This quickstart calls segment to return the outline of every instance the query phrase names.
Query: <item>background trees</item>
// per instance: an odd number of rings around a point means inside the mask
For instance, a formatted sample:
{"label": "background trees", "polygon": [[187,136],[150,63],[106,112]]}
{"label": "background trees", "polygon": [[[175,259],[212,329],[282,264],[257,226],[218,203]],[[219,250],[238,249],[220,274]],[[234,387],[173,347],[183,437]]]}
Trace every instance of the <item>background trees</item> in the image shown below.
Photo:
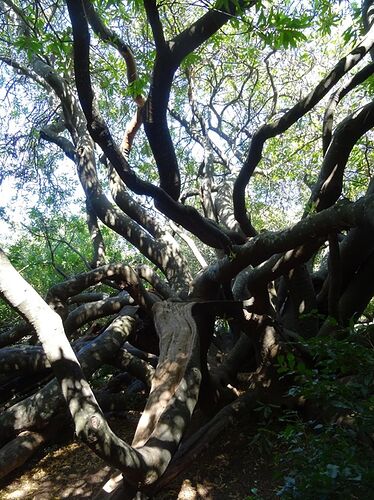
{"label": "background trees", "polygon": [[[324,345],[332,345],[328,355],[335,359],[343,341],[351,347],[363,333],[355,324],[372,321],[373,271],[374,265],[372,155],[370,136],[374,115],[371,93],[373,64],[369,59],[374,40],[371,25],[371,1],[361,6],[330,2],[196,2],[121,2],[113,1],[21,2],[1,1],[1,54],[5,107],[2,113],[3,183],[12,182],[40,195],[38,206],[24,222],[27,232],[13,245],[4,245],[12,262],[45,298],[47,305],[23,282],[2,252],[1,294],[30,324],[11,325],[1,333],[3,382],[12,389],[23,381],[8,372],[31,370],[45,375],[51,365],[55,378],[32,395],[11,405],[6,399],[2,418],[4,457],[15,456],[16,466],[25,454],[19,432],[55,428],[57,416],[66,418],[60,387],[74,420],[76,433],[105,460],[124,472],[124,484],[130,496],[138,489],[149,492],[161,487],[206,440],[217,434],[233,415],[261,400],[304,410],[315,419],[346,422],[353,411],[356,431],[362,413],[367,419],[372,407],[334,406],[306,389],[317,377]],[[108,428],[100,403],[106,395],[94,395],[86,381],[105,363],[131,372],[152,389],[131,448]],[[201,418],[201,430],[180,444],[192,418]],[[363,385],[362,372],[350,366],[348,383]],[[339,379],[345,374],[339,361],[328,374]],[[361,356],[370,367],[372,351],[364,346]],[[359,402],[372,395],[370,378]],[[3,323],[12,320],[10,311],[2,306]],[[156,372],[146,363],[159,356]],[[305,389],[295,389],[295,383],[306,383]],[[244,392],[238,400],[235,385]],[[11,220],[9,206],[2,211]],[[353,480],[348,472],[341,481]],[[86,211],[87,229],[81,221]]]}

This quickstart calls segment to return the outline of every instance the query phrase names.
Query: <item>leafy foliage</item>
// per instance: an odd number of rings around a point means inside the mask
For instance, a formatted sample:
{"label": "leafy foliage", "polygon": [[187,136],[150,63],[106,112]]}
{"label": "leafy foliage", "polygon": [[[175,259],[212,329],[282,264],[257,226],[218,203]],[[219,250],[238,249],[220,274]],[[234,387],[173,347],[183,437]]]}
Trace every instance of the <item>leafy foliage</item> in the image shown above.
{"label": "leafy foliage", "polygon": [[279,361],[279,370],[281,374],[295,375],[297,384],[289,390],[289,396],[303,398],[329,414],[329,419],[320,420],[315,418],[305,421],[296,412],[289,412],[279,418],[284,426],[277,435],[276,442],[281,450],[277,458],[280,468],[287,470],[287,474],[283,479],[284,484],[277,494],[282,498],[345,498],[354,492],[355,497],[362,498],[369,494],[374,478],[372,466],[373,452],[369,444],[370,437],[374,431],[374,397],[372,393],[374,378],[374,351],[363,331],[359,333],[352,331],[344,340],[329,337],[315,339],[303,344],[317,361],[312,369],[295,362],[295,356],[282,357]]}
{"label": "leafy foliage", "polygon": [[[89,263],[92,245],[84,217],[71,215],[67,218],[55,214],[47,220],[40,212],[34,209],[31,213],[31,224],[16,241],[8,247],[7,253],[12,264],[18,269],[21,274],[38,292],[41,296],[45,296],[51,286],[58,282],[90,269]],[[104,227],[103,234],[108,247],[107,257],[112,262],[121,262],[124,257],[124,252],[128,250],[113,232]],[[2,326],[15,319],[15,313],[4,302],[0,302],[0,325]],[[131,260],[129,255],[126,260]]]}

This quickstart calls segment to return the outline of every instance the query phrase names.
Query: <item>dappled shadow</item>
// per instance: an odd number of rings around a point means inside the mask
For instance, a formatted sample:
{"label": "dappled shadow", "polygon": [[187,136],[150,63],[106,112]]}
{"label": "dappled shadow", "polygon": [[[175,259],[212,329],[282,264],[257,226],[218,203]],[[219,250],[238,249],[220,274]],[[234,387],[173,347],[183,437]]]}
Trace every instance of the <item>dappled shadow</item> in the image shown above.
{"label": "dappled shadow", "polygon": [[[49,500],[53,498],[68,499],[91,498],[94,491],[107,480],[113,471],[101,459],[82,443],[70,442],[60,447],[55,445],[46,450],[46,454],[41,458],[32,460],[27,466],[22,467],[17,476],[13,474],[9,477],[8,481],[0,483],[1,490],[0,495],[0,500],[27,499]],[[129,412],[125,419],[111,419],[110,423],[116,429],[116,433],[129,443],[131,441],[139,416],[139,412]]]}
{"label": "dappled shadow", "polygon": [[[224,500],[233,499],[242,500],[251,494],[251,489],[256,488],[260,497],[264,499],[274,499],[277,485],[273,478],[274,467],[271,462],[271,457],[267,455],[258,447],[252,447],[254,422],[247,422],[240,426],[235,426],[226,431],[219,441],[210,446],[188,470],[155,496],[155,500]],[[83,444],[71,443],[60,448],[54,447],[42,458],[23,468],[22,475],[5,485],[0,492],[0,500],[32,499],[39,500],[92,498],[101,485],[106,481],[113,469],[109,470],[101,460]],[[125,419],[113,419],[110,423],[116,433],[130,443],[140,413],[133,412]]]}

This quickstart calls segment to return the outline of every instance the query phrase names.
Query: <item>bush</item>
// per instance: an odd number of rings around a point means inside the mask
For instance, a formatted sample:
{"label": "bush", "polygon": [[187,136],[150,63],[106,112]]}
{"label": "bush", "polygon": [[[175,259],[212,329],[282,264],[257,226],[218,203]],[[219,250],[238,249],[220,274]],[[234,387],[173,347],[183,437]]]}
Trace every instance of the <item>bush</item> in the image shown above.
{"label": "bush", "polygon": [[342,341],[332,337],[312,339],[305,344],[305,348],[309,350],[316,362],[312,370],[301,363],[297,363],[293,355],[281,358],[278,367],[281,376],[292,373],[295,377],[296,383],[290,390],[290,396],[301,396],[310,401],[318,402],[321,418],[304,422],[296,412],[288,412],[281,417],[283,428],[277,435],[277,448],[276,459],[280,470],[288,472],[282,477],[283,484],[277,494],[281,498],[325,499],[336,498],[373,498],[374,470],[372,465],[374,457],[371,438],[374,431],[374,398],[373,393],[374,371],[374,349],[364,345],[362,333],[350,332]]}

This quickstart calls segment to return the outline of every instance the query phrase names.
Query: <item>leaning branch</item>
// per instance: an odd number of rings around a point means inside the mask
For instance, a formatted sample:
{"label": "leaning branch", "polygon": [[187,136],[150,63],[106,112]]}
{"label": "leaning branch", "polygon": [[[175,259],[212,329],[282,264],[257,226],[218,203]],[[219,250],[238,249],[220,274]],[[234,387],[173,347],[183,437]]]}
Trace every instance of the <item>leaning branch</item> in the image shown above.
{"label": "leaning branch", "polygon": [[[197,322],[193,319],[192,310],[196,303],[159,303],[155,305],[154,313],[156,329],[161,338],[160,358],[152,384],[152,389],[144,412],[138,426],[132,447],[115,435],[109,426],[85,377],[81,366],[64,332],[61,319],[14,268],[0,249],[0,294],[34,326],[47,358],[53,370],[74,421],[76,434],[99,456],[125,473],[127,481],[137,490],[157,481],[166,469],[179,444],[186,426],[189,422],[198,398],[201,379],[199,337]],[[161,399],[165,405],[154,404]]]}
{"label": "leaning branch", "polygon": [[[257,266],[276,254],[287,252],[302,246],[313,244],[320,239],[324,240],[331,233],[354,227],[367,225],[373,228],[374,212],[374,195],[367,195],[353,203],[346,201],[339,202],[331,207],[303,219],[293,226],[283,231],[261,233],[251,239],[245,244],[241,246],[234,246],[232,254],[205,269],[197,278],[193,286],[192,296],[204,297],[207,290],[216,288],[218,284],[228,282],[249,265]],[[287,254],[283,257],[287,260]]]}
{"label": "leaning branch", "polygon": [[335,84],[359,62],[368,52],[372,47],[374,43],[374,26],[370,28],[365,38],[345,57],[340,60],[329,74],[317,85],[315,89],[288,111],[279,119],[272,123],[263,125],[253,136],[247,157],[234,185],[234,191],[233,195],[235,216],[240,224],[243,231],[248,235],[254,235],[254,231],[249,218],[246,213],[245,200],[245,189],[254,171],[261,159],[264,145],[267,140],[283,133],[314,107],[332,88]]}
{"label": "leaning branch", "polygon": [[323,161],[318,179],[312,190],[310,198],[307,204],[307,208],[306,213],[310,210],[320,211],[327,207],[331,206],[340,196],[342,191],[344,171],[350,154],[354,146],[361,136],[370,130],[374,125],[374,103],[370,102],[357,111],[348,116],[337,126]]}
{"label": "leaning branch", "polygon": [[182,60],[205,42],[221,28],[225,24],[239,13],[253,6],[257,2],[245,0],[229,0],[225,2],[218,0],[212,8],[204,15],[192,24],[172,40],[172,53],[176,63],[179,65]]}
{"label": "leaning branch", "polygon": [[[76,434],[85,440],[90,447],[100,456],[104,459],[108,459],[125,470],[141,469],[144,463],[139,452],[128,445],[114,434],[109,427],[93,393],[85,378],[80,364],[70,344],[65,335],[61,319],[41,298],[29,284],[20,276],[7,259],[4,253],[0,249],[0,294],[34,326],[47,358],[61,387],[63,395],[74,419]],[[116,458],[106,456],[113,446],[116,450]]]}
{"label": "leaning branch", "polygon": [[146,12],[148,21],[151,27],[153,36],[155,42],[156,48],[158,52],[162,52],[166,48],[166,44],[162,24],[160,19],[159,12],[157,4],[155,0],[144,0],[144,5]]}
{"label": "leaning branch", "polygon": [[75,149],[73,143],[62,135],[58,134],[51,129],[51,127],[46,126],[41,129],[40,134],[40,138],[56,145],[61,148],[65,155],[70,159],[75,162],[76,158]]}
{"label": "leaning branch", "polygon": [[138,178],[131,168],[113,139],[107,126],[100,114],[93,93],[89,68],[89,33],[86,18],[81,4],[72,0],[67,1],[73,29],[74,47],[74,61],[76,85],[82,108],[86,117],[88,129],[92,137],[102,149],[109,160],[117,171],[124,183],[135,193],[152,197],[160,210],[167,216],[194,234],[205,243],[210,246],[230,251],[231,243],[229,237],[218,228],[205,219],[192,207],[186,207],[177,202],[162,189]]}
{"label": "leaning branch", "polygon": [[180,195],[180,177],[179,168],[167,121],[167,110],[172,83],[176,71],[185,57],[206,41],[215,33],[233,16],[240,10],[255,3],[251,2],[229,0],[228,2],[216,2],[212,9],[177,36],[166,43],[162,43],[160,32],[162,28],[154,1],[145,2],[149,13],[151,8],[152,17],[150,20],[152,28],[156,31],[156,41],[157,52],[152,77],[150,92],[144,108],[144,128],[157,165],[160,178],[160,185],[173,199],[178,200]]}
{"label": "leaning branch", "polygon": [[374,73],[374,61],[364,67],[351,78],[349,82],[332,94],[327,104],[323,120],[323,130],[322,134],[323,148],[323,155],[325,155],[330,144],[332,137],[333,120],[336,107],[339,103],[348,93],[366,80],[370,76]]}
{"label": "leaning branch", "polygon": [[39,85],[43,87],[48,93],[51,91],[51,87],[47,84],[45,80],[36,73],[28,68],[24,66],[14,59],[10,57],[0,56],[0,61],[4,62],[4,63],[18,71],[18,72],[34,81]]}
{"label": "leaning branch", "polygon": [[[110,29],[105,25],[96,11],[91,1],[89,0],[82,0],[83,2],[84,10],[88,21],[96,35],[102,40],[116,49],[124,59],[126,63],[128,84],[132,84],[138,77],[136,63],[134,56],[131,49],[121,38],[116,32]],[[141,107],[144,103],[144,99],[142,95],[135,96],[135,102]]]}

